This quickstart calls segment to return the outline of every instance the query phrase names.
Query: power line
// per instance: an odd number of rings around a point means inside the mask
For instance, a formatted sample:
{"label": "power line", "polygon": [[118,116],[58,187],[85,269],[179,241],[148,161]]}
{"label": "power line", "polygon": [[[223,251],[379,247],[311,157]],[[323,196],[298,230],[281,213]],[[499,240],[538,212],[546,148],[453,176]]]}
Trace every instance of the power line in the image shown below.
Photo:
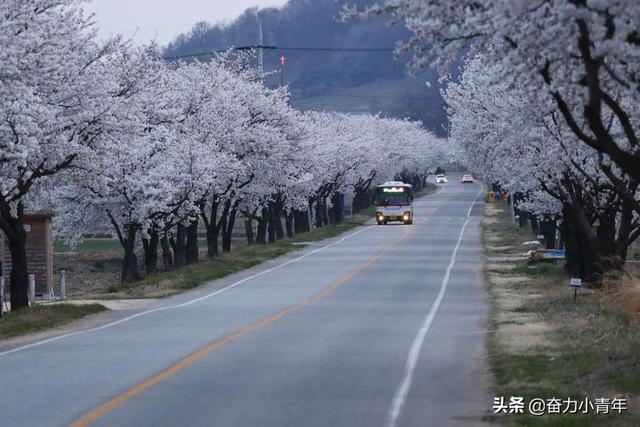
{"label": "power line", "polygon": [[351,98],[374,99],[382,99],[405,100],[410,100],[429,101],[433,99],[428,97],[404,96],[376,95],[350,94],[326,93],[312,93],[295,89],[291,89],[291,93],[297,95],[304,95],[310,97],[332,97]]}
{"label": "power line", "polygon": [[[395,48],[345,48],[323,47],[298,47],[284,46],[262,45],[250,45],[248,46],[244,46],[229,48],[232,50],[244,51],[255,50],[281,50],[298,51],[321,52],[346,52],[355,53],[359,52],[364,53],[375,53],[394,52]],[[195,53],[163,57],[166,60],[174,60],[202,56],[213,55],[219,53],[225,52],[230,49],[218,49],[216,50],[204,51]]]}
{"label": "power line", "polygon": [[393,52],[396,50],[392,48],[340,48],[306,47],[274,47],[274,49],[284,50],[303,51],[316,51],[339,52]]}
{"label": "power line", "polygon": [[269,47],[267,47],[255,45],[256,46],[247,46],[235,47],[228,49],[221,49],[201,52],[188,54],[171,56],[162,57],[162,59],[167,60],[174,60],[195,57],[201,56],[212,55],[225,52],[229,50],[246,51],[260,49],[272,49]]}

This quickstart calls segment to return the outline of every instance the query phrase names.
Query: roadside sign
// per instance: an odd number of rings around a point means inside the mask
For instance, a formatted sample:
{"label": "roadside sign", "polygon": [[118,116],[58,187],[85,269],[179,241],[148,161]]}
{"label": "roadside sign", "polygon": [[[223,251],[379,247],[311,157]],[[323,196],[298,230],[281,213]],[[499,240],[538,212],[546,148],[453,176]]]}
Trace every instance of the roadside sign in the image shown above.
{"label": "roadside sign", "polygon": [[580,288],[582,286],[582,282],[581,278],[578,278],[574,277],[570,279],[570,286],[573,287],[574,291],[574,304],[577,300],[577,296],[578,288]]}

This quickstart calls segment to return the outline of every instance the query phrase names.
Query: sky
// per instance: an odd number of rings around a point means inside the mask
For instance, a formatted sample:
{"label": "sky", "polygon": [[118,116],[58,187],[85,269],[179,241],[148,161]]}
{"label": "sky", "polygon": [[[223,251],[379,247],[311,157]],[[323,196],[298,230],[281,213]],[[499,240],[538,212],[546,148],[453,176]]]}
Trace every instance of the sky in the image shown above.
{"label": "sky", "polygon": [[284,5],[288,0],[93,0],[85,6],[86,10],[94,13],[101,37],[108,37],[114,34],[122,34],[138,43],[154,40],[164,45],[173,40],[176,35],[189,31],[194,24],[203,20],[211,23],[224,22],[229,22],[241,14],[245,9],[256,6],[263,7]]}

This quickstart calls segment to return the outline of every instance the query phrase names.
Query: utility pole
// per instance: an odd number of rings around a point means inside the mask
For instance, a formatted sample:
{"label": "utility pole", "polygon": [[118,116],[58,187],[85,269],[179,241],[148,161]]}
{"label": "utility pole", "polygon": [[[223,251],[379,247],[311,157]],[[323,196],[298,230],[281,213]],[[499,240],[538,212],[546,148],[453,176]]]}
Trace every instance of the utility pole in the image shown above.
{"label": "utility pole", "polygon": [[264,80],[264,52],[263,45],[264,47],[263,30],[263,25],[262,18],[260,14],[260,9],[256,13],[258,23],[259,39],[259,45],[258,64],[260,71],[262,80]]}
{"label": "utility pole", "polygon": [[285,86],[285,64],[287,60],[286,56],[282,55],[280,58],[281,68],[281,79],[280,86],[283,87]]}

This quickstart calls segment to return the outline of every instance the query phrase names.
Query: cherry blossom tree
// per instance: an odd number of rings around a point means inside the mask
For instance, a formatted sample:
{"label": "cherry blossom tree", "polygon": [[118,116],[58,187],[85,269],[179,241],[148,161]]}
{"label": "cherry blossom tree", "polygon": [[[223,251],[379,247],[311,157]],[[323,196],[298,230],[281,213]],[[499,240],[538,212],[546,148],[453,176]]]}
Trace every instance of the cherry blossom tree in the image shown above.
{"label": "cherry blossom tree", "polygon": [[78,167],[70,169],[64,176],[64,181],[57,186],[56,206],[60,217],[57,223],[57,233],[75,243],[86,233],[111,230],[118,238],[124,250],[122,281],[129,282],[139,279],[136,245],[140,233],[147,235],[155,231],[154,226],[190,212],[188,205],[190,187],[182,179],[181,168],[185,166],[177,160],[177,153],[189,155],[191,146],[185,143],[184,151],[172,149],[182,142],[182,136],[175,125],[182,117],[180,99],[175,94],[172,73],[158,58],[153,48],[123,48],[111,59],[102,82],[110,81],[111,97],[104,103],[109,109],[110,126],[96,138],[96,149],[81,158]]}
{"label": "cherry blossom tree", "polygon": [[356,16],[388,14],[401,21],[414,33],[413,37],[400,45],[399,50],[413,52],[412,68],[416,70],[436,65],[445,76],[450,65],[466,52],[472,56],[479,54],[488,63],[495,64],[490,78],[495,81],[506,81],[514,87],[522,87],[539,99],[540,107],[546,110],[549,103],[579,141],[603,154],[606,162],[611,162],[635,180],[640,179],[640,144],[638,140],[638,126],[640,47],[640,3],[624,0],[537,0],[464,0],[458,1],[386,0],[360,10],[353,6],[345,6],[345,19]]}
{"label": "cherry blossom tree", "polygon": [[89,17],[82,12],[79,0],[5,0],[0,5],[0,102],[2,113],[0,117],[0,227],[7,237],[12,264],[9,282],[13,309],[20,309],[28,305],[27,290],[28,275],[25,247],[26,238],[23,223],[31,195],[51,177],[73,166],[84,153],[91,150],[96,137],[106,125],[103,101],[108,96],[106,88],[101,82],[106,60],[111,54],[117,41],[98,43]]}
{"label": "cherry blossom tree", "polygon": [[[491,79],[492,69],[478,58],[467,62],[460,84],[450,84],[445,97],[451,107],[452,137],[462,146],[467,166],[481,173],[490,182],[495,182],[514,193],[522,195],[518,201],[521,214],[528,211],[540,217],[562,217],[562,229],[567,248],[568,269],[588,280],[598,283],[606,271],[619,270],[626,257],[627,248],[640,234],[637,205],[638,195],[638,182],[616,166],[603,162],[603,155],[580,142],[551,101],[544,110],[539,100],[530,96],[526,88],[515,87],[507,81],[496,82]],[[609,130],[614,135],[622,131],[613,127]]]}
{"label": "cherry blossom tree", "polygon": [[76,244],[87,234],[104,233],[116,236],[124,249],[121,281],[130,282],[140,279],[139,245],[142,241],[145,274],[152,274],[157,267],[160,246],[166,267],[177,267],[198,261],[198,228],[201,220],[206,228],[209,257],[217,255],[221,235],[223,252],[231,250],[231,237],[238,214],[242,211],[253,234],[252,221],[258,219],[258,242],[272,242],[309,228],[312,215],[318,226],[341,222],[340,194],[346,191],[363,191],[383,180],[401,177],[422,186],[426,172],[445,154],[442,144],[415,122],[373,116],[318,112],[298,112],[290,107],[287,88],[267,89],[261,72],[251,65],[251,53],[224,52],[207,62],[172,63],[162,60],[155,46],[134,47],[117,39],[101,45],[94,40],[95,30],[76,0],[40,0],[29,3],[11,0],[0,6],[2,12],[0,41],[6,65],[0,75],[0,101],[6,111],[0,122],[0,227],[8,237],[13,263],[11,282],[12,299],[17,309],[26,304],[26,263],[23,218],[26,207],[54,209],[58,215],[55,222],[56,235]]}

